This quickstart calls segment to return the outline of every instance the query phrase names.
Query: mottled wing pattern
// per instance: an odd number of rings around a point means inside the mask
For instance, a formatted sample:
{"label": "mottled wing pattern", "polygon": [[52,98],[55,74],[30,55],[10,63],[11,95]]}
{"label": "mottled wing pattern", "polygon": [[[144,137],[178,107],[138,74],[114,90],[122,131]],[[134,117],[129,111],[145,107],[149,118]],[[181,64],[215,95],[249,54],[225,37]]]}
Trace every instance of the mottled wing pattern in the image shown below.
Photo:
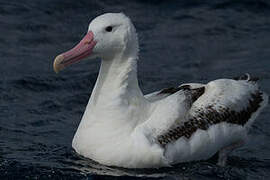
{"label": "mottled wing pattern", "polygon": [[161,146],[165,147],[169,143],[173,142],[182,137],[189,138],[199,129],[206,130],[211,126],[220,123],[224,122],[237,125],[244,126],[248,122],[252,115],[254,113],[259,109],[260,105],[263,100],[263,93],[259,91],[256,85],[247,81],[222,80],[218,80],[207,84],[205,92],[201,94],[195,98],[187,118],[184,122],[173,127],[164,133],[159,135],[157,138],[157,140]]}
{"label": "mottled wing pattern", "polygon": [[[185,84],[183,85],[178,86],[180,87],[171,87],[163,89],[159,91],[157,91],[153,93],[145,95],[145,99],[146,98],[150,101],[154,101],[163,99],[181,90],[188,91],[190,91],[192,94],[193,92],[193,99],[197,99],[198,98],[198,94],[202,93],[201,92],[196,90],[204,90],[199,88],[203,87],[203,85],[202,85],[194,87],[196,88],[191,88],[191,85]],[[191,89],[195,89],[192,92],[191,91]]]}

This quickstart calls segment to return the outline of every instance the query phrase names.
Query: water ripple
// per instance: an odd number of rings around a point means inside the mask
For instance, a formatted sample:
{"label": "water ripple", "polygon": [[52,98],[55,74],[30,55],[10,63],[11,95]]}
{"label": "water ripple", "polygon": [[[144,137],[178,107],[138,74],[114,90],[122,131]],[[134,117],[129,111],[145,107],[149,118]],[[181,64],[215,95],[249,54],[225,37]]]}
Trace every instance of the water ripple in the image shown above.
{"label": "water ripple", "polygon": [[74,46],[86,32],[88,24],[92,18],[105,12],[118,12],[122,11],[131,17],[137,29],[141,45],[139,67],[139,82],[143,91],[147,93],[170,86],[175,86],[185,82],[206,82],[217,78],[232,77],[248,72],[261,78],[260,84],[266,92],[270,92],[270,62],[270,32],[269,13],[270,7],[269,2],[262,0],[215,0],[207,2],[184,0],[173,2],[158,0],[119,1],[59,0],[38,1],[32,0],[23,1],[9,0],[2,0],[0,4],[0,21],[1,25],[0,50],[0,166],[0,179],[171,179],[179,179],[183,180],[194,179],[268,179],[270,166],[269,131],[269,121],[270,113],[269,108],[264,111],[254,125],[250,132],[251,137],[247,145],[234,152],[229,158],[229,164],[224,169],[215,165],[215,160],[179,164],[169,168],[151,169],[129,169],[105,166],[86,158],[81,157],[72,150],[71,144],[73,136],[77,128],[86,106],[97,77],[98,65],[97,61],[85,61],[70,68],[57,75],[53,72],[52,65],[53,58],[58,54]]}

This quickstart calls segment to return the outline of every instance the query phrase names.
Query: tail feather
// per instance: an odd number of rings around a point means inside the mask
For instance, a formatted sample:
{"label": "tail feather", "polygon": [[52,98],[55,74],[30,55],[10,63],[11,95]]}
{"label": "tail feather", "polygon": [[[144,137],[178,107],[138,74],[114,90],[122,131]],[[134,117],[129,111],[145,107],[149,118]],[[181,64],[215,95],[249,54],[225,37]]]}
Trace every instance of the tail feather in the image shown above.
{"label": "tail feather", "polygon": [[246,74],[236,77],[232,78],[235,80],[245,80],[251,82],[256,82],[260,79],[257,77],[251,77],[250,74],[246,73]]}

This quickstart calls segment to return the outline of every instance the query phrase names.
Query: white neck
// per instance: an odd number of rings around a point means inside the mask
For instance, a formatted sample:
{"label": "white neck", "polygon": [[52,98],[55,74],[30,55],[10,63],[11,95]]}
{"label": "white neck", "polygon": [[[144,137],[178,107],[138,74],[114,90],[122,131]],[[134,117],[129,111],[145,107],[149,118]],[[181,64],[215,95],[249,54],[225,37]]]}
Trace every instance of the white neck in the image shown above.
{"label": "white neck", "polygon": [[138,84],[137,73],[137,59],[133,57],[129,57],[126,59],[118,59],[119,55],[116,59],[110,60],[102,60],[100,69],[97,81],[94,89],[91,96],[90,102],[97,106],[100,104],[101,106],[104,102],[106,104],[111,101],[117,100],[122,101],[120,103],[128,103],[124,101],[129,101],[134,98],[144,99],[141,91]]}
{"label": "white neck", "polygon": [[83,121],[88,121],[87,124],[94,121],[98,121],[99,123],[103,123],[107,126],[111,123],[124,125],[125,124],[133,128],[145,119],[144,117],[140,117],[140,111],[145,110],[148,106],[148,101],[144,97],[140,89],[138,84],[137,73],[137,52],[135,56],[127,56],[123,54],[116,56],[112,59],[106,59],[102,60],[98,78],[93,91],[84,115]]}

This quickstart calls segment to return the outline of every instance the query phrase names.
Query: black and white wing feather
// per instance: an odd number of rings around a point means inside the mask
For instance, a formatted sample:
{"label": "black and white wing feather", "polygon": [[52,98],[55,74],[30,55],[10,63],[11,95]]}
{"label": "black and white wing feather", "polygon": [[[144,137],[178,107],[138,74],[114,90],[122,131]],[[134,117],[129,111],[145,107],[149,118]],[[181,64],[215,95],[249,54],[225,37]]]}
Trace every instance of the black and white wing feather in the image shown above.
{"label": "black and white wing feather", "polygon": [[169,143],[171,143],[177,140],[182,137],[189,138],[198,130],[206,130],[212,126],[221,123],[225,123],[238,125],[244,127],[248,127],[252,123],[256,116],[259,112],[267,103],[268,96],[262,92],[258,89],[257,84],[253,82],[245,80],[239,80],[221,79],[210,82],[206,85],[204,93],[193,103],[189,111],[187,112],[185,120],[169,129],[164,133],[159,135],[157,138],[158,142],[164,147]]}

